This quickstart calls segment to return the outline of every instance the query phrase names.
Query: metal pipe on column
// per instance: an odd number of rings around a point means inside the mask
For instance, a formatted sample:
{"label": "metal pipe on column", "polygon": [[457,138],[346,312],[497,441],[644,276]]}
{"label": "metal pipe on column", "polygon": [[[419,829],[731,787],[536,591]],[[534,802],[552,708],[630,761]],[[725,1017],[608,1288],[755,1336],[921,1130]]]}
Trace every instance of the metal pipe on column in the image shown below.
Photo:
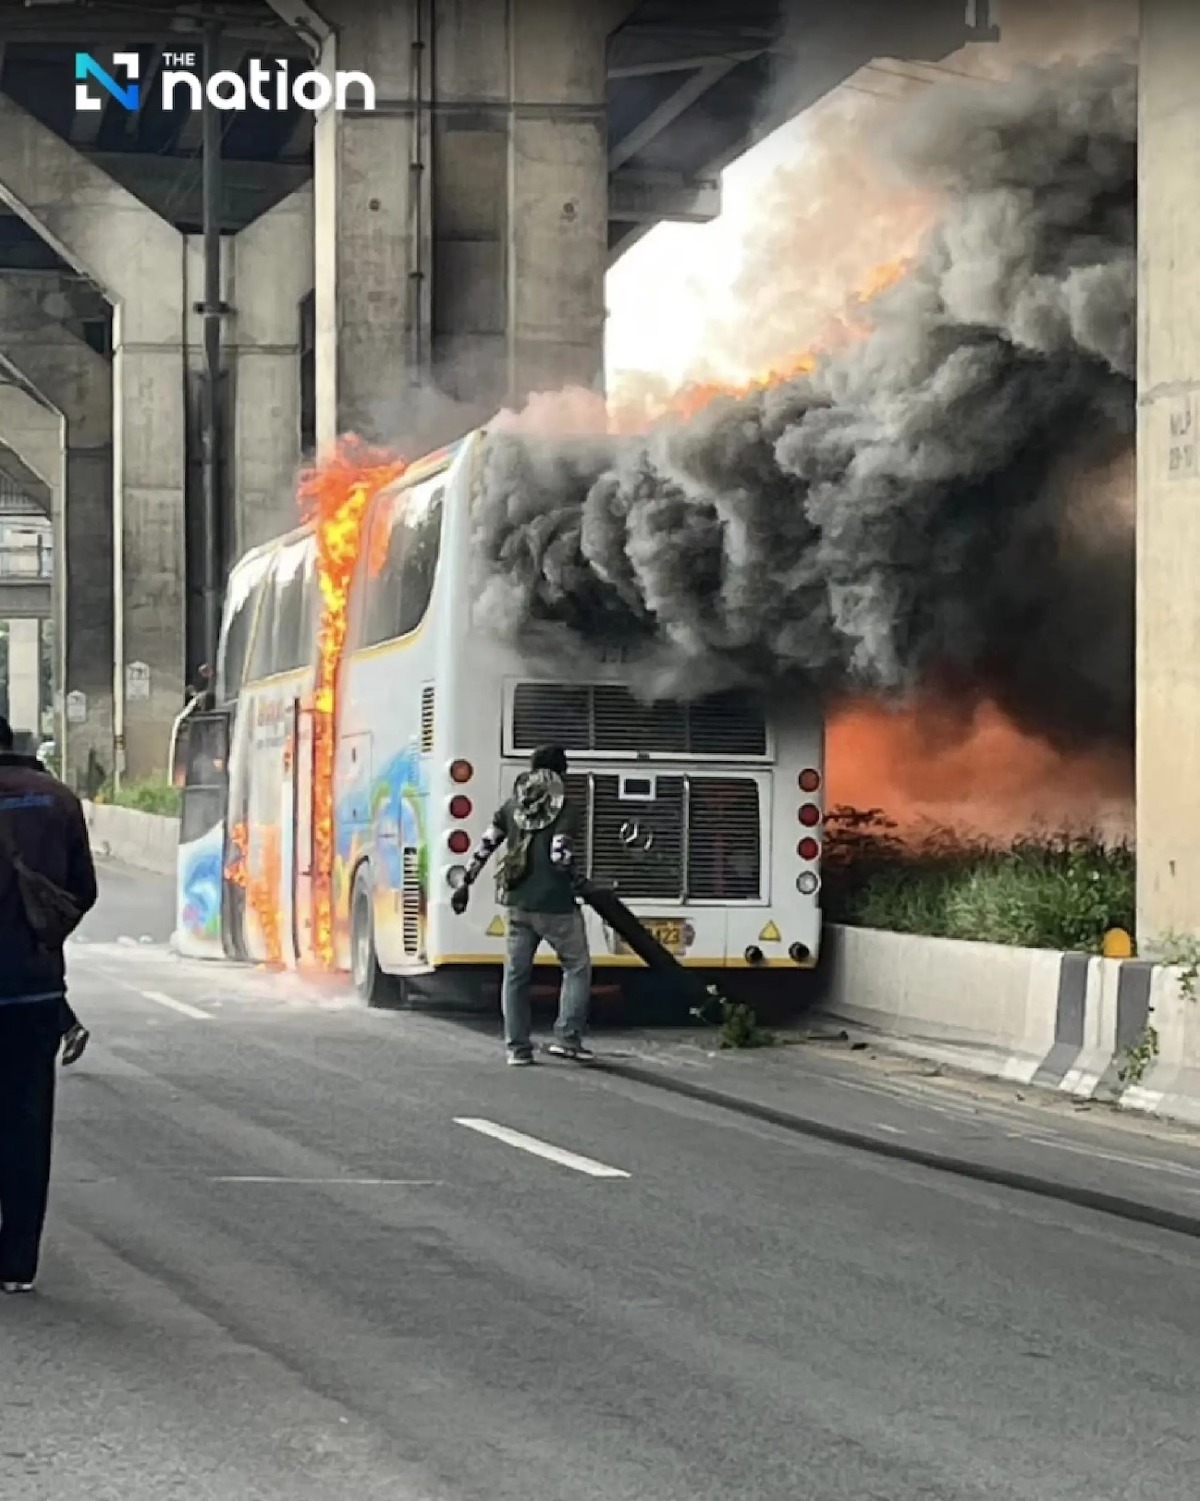
{"label": "metal pipe on column", "polygon": [[225,310],[221,295],[222,118],[208,97],[209,84],[220,63],[220,26],[210,22],[205,28],[203,58],[204,89],[202,151],[202,222],[204,269],[204,299],[200,309],[203,318],[204,386],[202,446],[203,472],[203,661],[215,670],[221,615],[220,551],[223,509],[223,479],[220,434],[220,400],[222,349],[221,320]]}
{"label": "metal pipe on column", "polygon": [[408,208],[410,245],[409,260],[409,333],[408,384],[415,390],[424,390],[432,374],[432,290],[430,269],[432,264],[432,171],[433,41],[434,33],[432,0],[417,0],[413,10],[413,38],[411,48],[410,79],[412,122]]}

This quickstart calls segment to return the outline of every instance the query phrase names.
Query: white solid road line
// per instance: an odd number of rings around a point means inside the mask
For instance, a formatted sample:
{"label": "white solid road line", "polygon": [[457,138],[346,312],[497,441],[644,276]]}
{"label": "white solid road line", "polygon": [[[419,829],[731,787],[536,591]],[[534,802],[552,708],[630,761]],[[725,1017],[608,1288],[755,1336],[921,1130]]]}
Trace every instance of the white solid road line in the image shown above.
{"label": "white solid road line", "polygon": [[441,1180],[417,1180],[382,1178],[327,1177],[321,1178],[233,1175],[214,1177],[207,1181],[216,1183],[264,1186],[328,1186],[337,1187],[348,1186],[371,1187],[420,1187],[443,1186]]}
{"label": "white solid road line", "polygon": [[192,1019],[206,1021],[215,1019],[211,1014],[159,991],[140,990],[136,992],[145,999],[175,1011]]}
{"label": "white solid road line", "polygon": [[455,1123],[478,1133],[591,1177],[609,1179],[629,1179],[630,1173],[608,1166],[487,1120],[472,1118],[455,1118]]}

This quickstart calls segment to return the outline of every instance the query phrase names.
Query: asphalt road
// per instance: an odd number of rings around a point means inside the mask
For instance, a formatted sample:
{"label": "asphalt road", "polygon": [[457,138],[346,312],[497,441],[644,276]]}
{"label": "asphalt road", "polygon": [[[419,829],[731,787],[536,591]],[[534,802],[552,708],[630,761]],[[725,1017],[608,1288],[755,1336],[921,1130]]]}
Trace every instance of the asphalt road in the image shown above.
{"label": "asphalt road", "polygon": [[[164,884],[108,871],[105,901],[73,953],[73,1000],[97,1033],[91,1052],[63,1080],[55,1197],[40,1295],[0,1305],[0,1496],[6,1501],[326,1501],[337,1495],[375,1501],[993,1501],[1194,1501],[1200,1469],[1200,1241],[806,1139],[631,1082],[557,1065],[508,1071],[493,1037],[427,1019],[362,1012],[340,994],[258,974],[186,967],[151,943]],[[863,1124],[879,1118],[879,1099],[857,1092]]]}

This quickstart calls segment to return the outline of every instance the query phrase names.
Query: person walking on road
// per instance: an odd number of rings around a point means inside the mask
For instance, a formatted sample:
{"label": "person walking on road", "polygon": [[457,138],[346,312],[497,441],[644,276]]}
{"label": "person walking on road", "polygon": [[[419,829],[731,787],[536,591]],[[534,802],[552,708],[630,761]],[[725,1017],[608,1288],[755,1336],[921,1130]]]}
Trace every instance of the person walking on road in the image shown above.
{"label": "person walking on road", "polygon": [[[71,1006],[64,997],[59,1009],[62,1046],[62,1067],[70,1067],[81,1058],[90,1040],[90,1033],[81,1023]],[[55,757],[55,742],[51,740],[42,742],[37,751],[37,760],[43,770],[50,772],[49,761]]]}
{"label": "person walking on road", "polygon": [[60,1036],[62,1044],[62,1052],[61,1063],[64,1068],[72,1066],[83,1054],[90,1040],[90,1032],[82,1025],[69,1002],[64,998],[60,1010]]}
{"label": "person walking on road", "polygon": [[576,899],[575,845],[579,835],[580,817],[565,790],[568,762],[562,747],[546,746],[533,753],[529,771],[518,778],[513,795],[495,814],[490,827],[476,848],[462,884],[453,893],[450,904],[459,916],[467,910],[471,888],[496,850],[505,845],[498,875],[499,896],[508,909],[507,953],[504,972],[502,1002],[508,1063],[518,1066],[533,1064],[531,992],[535,957],[543,940],[548,943],[562,964],[562,983],[558,1018],[548,1053],[579,1062],[590,1062],[594,1056],[584,1045],[591,989],[591,962],[584,920]]}
{"label": "person walking on road", "polygon": [[36,759],[15,754],[11,726],[0,717],[0,1145],[0,1292],[31,1292],[36,1278],[49,1193],[55,1089],[55,1061],[65,1032],[79,1025],[66,1001],[64,942],[97,900],[97,882],[83,810],[76,796],[47,772]]}

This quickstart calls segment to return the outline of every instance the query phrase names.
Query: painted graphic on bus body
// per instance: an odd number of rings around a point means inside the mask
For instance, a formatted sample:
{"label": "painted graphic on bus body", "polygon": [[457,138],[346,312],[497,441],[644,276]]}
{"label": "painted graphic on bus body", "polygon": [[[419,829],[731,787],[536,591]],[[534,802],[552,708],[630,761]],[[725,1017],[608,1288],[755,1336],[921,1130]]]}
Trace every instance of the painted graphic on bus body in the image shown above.
{"label": "painted graphic on bus body", "polygon": [[217,825],[196,842],[181,849],[179,853],[180,872],[177,926],[181,951],[188,957],[223,957],[221,928],[223,883],[224,825]]}
{"label": "painted graphic on bus body", "polygon": [[334,885],[334,902],[338,956],[349,963],[350,909],[354,874],[367,850],[372,852],[377,922],[385,921],[405,900],[405,850],[413,854],[415,866],[415,913],[417,929],[416,954],[425,954],[429,887],[429,854],[425,807],[429,779],[416,739],[374,775],[350,779],[338,801]]}

